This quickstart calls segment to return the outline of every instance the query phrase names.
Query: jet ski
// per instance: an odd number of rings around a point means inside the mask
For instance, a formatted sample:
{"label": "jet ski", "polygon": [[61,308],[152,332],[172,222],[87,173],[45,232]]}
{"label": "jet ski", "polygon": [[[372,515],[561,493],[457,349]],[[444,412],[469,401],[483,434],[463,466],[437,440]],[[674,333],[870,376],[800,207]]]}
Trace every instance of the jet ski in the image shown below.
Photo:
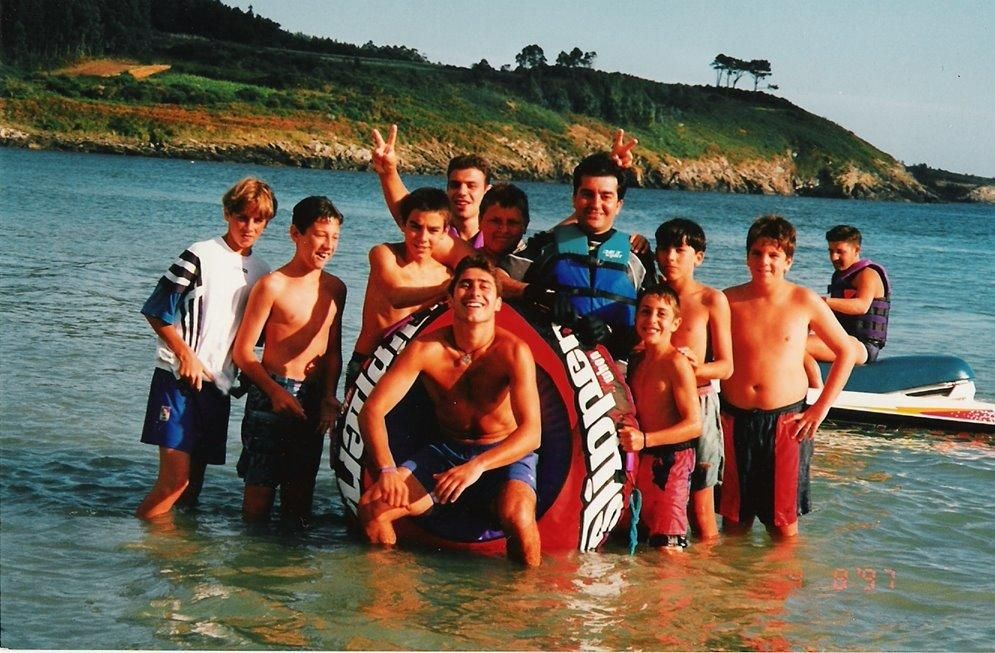
{"label": "jet ski", "polygon": [[[966,361],[953,355],[928,354],[899,356],[884,358],[873,363],[855,367],[847,383],[830,410],[829,418],[837,421],[905,426],[939,430],[995,433],[995,403],[974,400],[976,391],[974,372]],[[809,403],[817,399],[822,390],[810,389]],[[829,363],[820,363],[823,379],[828,375]]]}

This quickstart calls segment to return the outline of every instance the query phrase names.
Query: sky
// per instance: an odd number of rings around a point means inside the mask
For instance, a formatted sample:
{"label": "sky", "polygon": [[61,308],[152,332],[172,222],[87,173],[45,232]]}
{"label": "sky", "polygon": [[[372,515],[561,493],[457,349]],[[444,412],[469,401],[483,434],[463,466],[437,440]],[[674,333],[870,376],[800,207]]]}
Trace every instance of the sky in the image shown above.
{"label": "sky", "polygon": [[[811,112],[832,120],[908,165],[921,163],[951,171],[995,178],[995,0],[879,0],[699,2],[695,0],[629,0],[602,4],[591,0],[480,1],[398,0],[222,0],[280,23],[284,29],[356,44],[403,45],[417,49],[431,61],[467,67],[485,58],[494,68],[513,63],[515,56],[526,44],[540,44],[551,64],[561,50],[596,51],[595,69],[626,73],[665,83],[715,84],[715,71],[708,66],[719,52],[744,60],[768,59],[774,74],[766,81],[779,87],[774,93]],[[752,89],[752,78],[744,76],[738,87]]]}

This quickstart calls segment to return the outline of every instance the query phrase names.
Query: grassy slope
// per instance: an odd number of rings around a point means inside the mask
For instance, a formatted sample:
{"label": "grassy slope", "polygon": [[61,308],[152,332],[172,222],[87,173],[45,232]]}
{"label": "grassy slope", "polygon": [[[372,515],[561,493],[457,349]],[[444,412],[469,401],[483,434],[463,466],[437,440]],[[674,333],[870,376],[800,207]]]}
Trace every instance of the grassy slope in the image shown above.
{"label": "grassy slope", "polygon": [[[491,158],[499,170],[516,176],[561,177],[570,162],[607,142],[607,136],[618,125],[640,139],[639,153],[650,167],[667,161],[725,157],[731,164],[778,157],[793,161],[797,178],[835,177],[850,167],[884,176],[897,165],[894,159],[837,125],[770,95],[727,89],[660,84],[620,74],[548,68],[537,74],[485,72],[431,65],[354,60],[160,35],[144,63],[171,63],[173,70],[138,82],[126,75],[112,79],[73,77],[3,69],[0,90],[5,125],[57,140],[111,142],[188,148],[192,142],[263,148],[277,141],[300,149],[315,141],[346,147],[365,147],[370,126],[401,125],[406,160],[414,169],[437,170],[455,152],[477,151]],[[574,112],[577,92],[588,94],[591,107],[586,113]],[[543,106],[556,93],[567,110],[554,111]],[[521,163],[539,148],[536,160]]]}

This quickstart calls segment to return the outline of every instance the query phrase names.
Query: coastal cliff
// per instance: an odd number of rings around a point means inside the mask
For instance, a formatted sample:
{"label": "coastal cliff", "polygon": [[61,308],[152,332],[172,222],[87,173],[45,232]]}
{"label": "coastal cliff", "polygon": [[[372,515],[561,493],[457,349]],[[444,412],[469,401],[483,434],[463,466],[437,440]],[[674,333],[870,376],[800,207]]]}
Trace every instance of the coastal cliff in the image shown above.
{"label": "coastal cliff", "polygon": [[684,190],[908,201],[992,201],[991,179],[960,186],[961,194],[941,193],[926,179],[914,177],[899,161],[840,126],[770,94],[715,87],[657,83],[622,74],[554,67],[525,71],[480,70],[424,63],[367,60],[156,34],[145,58],[94,66],[94,62],[44,72],[0,67],[0,146],[256,163],[344,170],[368,169],[372,129],[398,124],[402,173],[441,174],[452,155],[473,152],[485,156],[502,179],[565,181],[581,156],[607,147],[617,127],[640,140],[632,175],[639,186]]}

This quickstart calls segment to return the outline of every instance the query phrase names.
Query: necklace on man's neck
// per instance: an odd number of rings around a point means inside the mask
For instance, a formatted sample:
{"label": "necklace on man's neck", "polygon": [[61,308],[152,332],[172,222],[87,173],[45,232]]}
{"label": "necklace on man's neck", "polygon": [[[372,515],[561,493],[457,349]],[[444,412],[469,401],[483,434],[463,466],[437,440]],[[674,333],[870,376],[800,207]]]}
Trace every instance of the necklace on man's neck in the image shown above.
{"label": "necklace on man's neck", "polygon": [[461,356],[457,361],[457,365],[469,366],[473,361],[476,354],[481,351],[489,347],[495,341],[495,334],[492,334],[489,340],[484,344],[468,352],[459,347],[456,343],[455,334],[452,339],[453,346]]}

